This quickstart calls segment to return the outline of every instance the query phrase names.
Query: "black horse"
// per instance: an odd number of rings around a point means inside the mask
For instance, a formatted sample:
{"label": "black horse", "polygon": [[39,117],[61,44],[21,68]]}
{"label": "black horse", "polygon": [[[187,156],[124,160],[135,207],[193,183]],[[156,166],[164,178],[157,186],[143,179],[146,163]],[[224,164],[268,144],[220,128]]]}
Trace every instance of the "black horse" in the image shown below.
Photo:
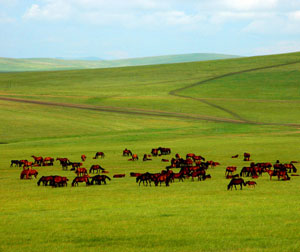
{"label": "black horse", "polygon": [[227,190],[231,189],[232,191],[233,185],[237,191],[236,185],[240,185],[240,190],[242,190],[242,187],[243,185],[246,186],[246,184],[242,178],[233,178],[228,185]]}

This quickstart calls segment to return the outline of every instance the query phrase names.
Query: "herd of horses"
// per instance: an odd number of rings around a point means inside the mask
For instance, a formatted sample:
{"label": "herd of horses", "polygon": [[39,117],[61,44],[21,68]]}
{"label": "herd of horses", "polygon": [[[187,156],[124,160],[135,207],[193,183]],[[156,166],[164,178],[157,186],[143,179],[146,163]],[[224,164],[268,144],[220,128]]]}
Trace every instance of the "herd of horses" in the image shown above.
{"label": "herd of horses", "polygon": [[[160,173],[152,173],[148,172],[142,173],[131,172],[130,176],[136,178],[137,185],[151,186],[152,183],[156,186],[164,184],[169,187],[171,183],[177,180],[182,182],[187,179],[202,181],[212,178],[210,174],[207,174],[207,170],[221,164],[212,160],[208,161],[202,156],[191,153],[187,153],[183,159],[178,153],[169,161],[167,158],[161,161],[170,162]],[[277,160],[273,166],[270,162],[260,163],[251,162],[249,166],[243,167],[239,173],[234,174],[237,170],[237,166],[228,166],[225,171],[225,179],[231,179],[227,187],[228,190],[233,188],[239,186],[242,191],[242,186],[256,187],[256,181],[244,181],[243,177],[256,179],[264,173],[268,173],[270,180],[275,176],[280,180],[290,180],[289,173],[296,173],[297,169],[294,165],[295,161],[283,164]],[[93,164],[90,168],[88,173],[88,169],[81,167],[86,160],[86,155],[81,155],[81,162],[72,162],[67,158],[56,158],[56,161],[59,161],[63,170],[68,170],[68,167],[71,166],[71,171],[75,171],[76,176],[72,182],[72,186],[77,186],[81,183],[88,185],[97,185],[106,184],[106,180],[112,179],[102,173],[109,173],[98,164]],[[24,167],[20,175],[20,179],[30,179],[38,176],[38,171],[31,167],[35,167],[53,165],[54,158],[50,157],[39,157],[32,155],[34,161],[22,160],[11,160],[11,166]],[[38,180],[37,185],[57,187],[62,187],[67,186],[69,180],[67,177],[54,175],[43,176]],[[144,154],[143,161],[153,160],[150,158],[165,155],[170,155],[172,149],[159,147],[151,149],[151,154]],[[126,148],[123,152],[123,156],[130,156],[133,161],[138,160],[138,155],[133,153]],[[104,158],[106,154],[97,151],[93,159]],[[244,161],[250,161],[250,153],[244,153]],[[113,178],[123,178],[126,174],[114,174]],[[175,172],[173,168],[178,168],[180,172]],[[94,176],[88,175],[95,172],[98,174]],[[231,157],[238,158],[238,154]]]}

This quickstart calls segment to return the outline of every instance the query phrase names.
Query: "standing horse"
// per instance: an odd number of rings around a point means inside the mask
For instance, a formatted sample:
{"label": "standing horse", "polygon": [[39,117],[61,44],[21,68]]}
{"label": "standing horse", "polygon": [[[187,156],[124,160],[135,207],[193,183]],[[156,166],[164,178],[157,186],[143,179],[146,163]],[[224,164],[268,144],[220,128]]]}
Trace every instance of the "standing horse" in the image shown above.
{"label": "standing horse", "polygon": [[33,155],[31,157],[35,158],[34,159],[34,164],[40,164],[41,165],[43,161],[43,157],[39,156],[41,157],[37,157]]}
{"label": "standing horse", "polygon": [[137,154],[132,154],[132,161],[137,160],[139,159]]}
{"label": "standing horse", "polygon": [[234,185],[236,190],[237,190],[236,185],[240,185],[240,190],[242,190],[242,187],[243,185],[246,186],[246,184],[242,178],[233,178],[230,182],[227,187],[227,190],[231,189],[231,191]]}
{"label": "standing horse", "polygon": [[250,161],[250,153],[244,153],[244,161]]}
{"label": "standing horse", "polygon": [[82,154],[84,155],[81,155],[81,159],[83,163],[86,159],[86,155]]}
{"label": "standing horse", "polygon": [[41,181],[45,187],[46,186],[48,185],[48,181],[51,186],[53,180],[55,176],[42,176],[37,183],[38,186],[40,186]]}
{"label": "standing horse", "polygon": [[93,174],[96,170],[97,173],[101,171],[104,171],[104,167],[103,169],[100,165],[92,165],[89,171],[90,174],[93,170]]}

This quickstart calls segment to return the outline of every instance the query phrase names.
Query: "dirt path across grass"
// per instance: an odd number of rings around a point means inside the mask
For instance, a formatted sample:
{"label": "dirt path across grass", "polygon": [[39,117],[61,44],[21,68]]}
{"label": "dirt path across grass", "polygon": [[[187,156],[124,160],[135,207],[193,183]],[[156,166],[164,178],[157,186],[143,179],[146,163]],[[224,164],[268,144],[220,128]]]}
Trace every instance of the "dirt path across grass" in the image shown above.
{"label": "dirt path across grass", "polygon": [[300,124],[276,123],[271,123],[257,122],[251,121],[242,117],[236,113],[218,105],[212,103],[206,98],[196,98],[184,95],[178,94],[180,92],[193,87],[205,84],[211,81],[234,75],[255,71],[279,67],[289,65],[300,63],[299,61],[288,63],[258,68],[251,69],[235,72],[229,73],[215,77],[204,80],[169,92],[169,96],[170,95],[187,99],[191,99],[199,101],[208,105],[226,112],[236,118],[236,119],[227,118],[193,114],[183,113],[170,112],[157,110],[150,110],[134,108],[126,107],[100,106],[87,105],[83,104],[63,103],[26,99],[7,97],[0,97],[0,100],[40,105],[47,106],[53,106],[73,108],[80,109],[97,111],[117,113],[138,115],[147,116],[156,116],[168,118],[176,118],[181,119],[205,121],[222,122],[238,124],[246,124],[267,125],[290,126],[299,128]]}
{"label": "dirt path across grass", "polygon": [[[296,64],[300,63],[300,61],[296,61],[292,62],[281,64],[262,67],[249,69],[225,74],[207,79],[199,82],[194,83],[190,85],[170,91],[169,94],[170,95],[183,98],[196,100],[215,108],[225,112],[229,114],[235,118],[246,123],[255,124],[261,124],[272,125],[272,124],[257,122],[251,121],[245,118],[244,118],[235,112],[230,110],[226,108],[215,104],[205,98],[198,98],[192,97],[185,95],[179,93],[183,91],[197,86],[198,86],[206,84],[212,81],[216,80],[235,75],[243,74],[244,73],[257,71],[267,69],[276,68],[284,66]],[[277,125],[287,125],[285,124],[274,124]]]}

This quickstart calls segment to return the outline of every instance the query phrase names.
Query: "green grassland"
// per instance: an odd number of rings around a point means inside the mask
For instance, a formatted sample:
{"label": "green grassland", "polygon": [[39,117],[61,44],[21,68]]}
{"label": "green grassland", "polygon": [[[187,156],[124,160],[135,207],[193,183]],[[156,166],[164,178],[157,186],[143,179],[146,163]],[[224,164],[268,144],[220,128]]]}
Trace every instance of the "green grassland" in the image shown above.
{"label": "green grassland", "polygon": [[44,58],[28,58],[22,59],[4,58],[0,58],[0,72],[9,72],[32,71],[45,71],[79,69],[102,68],[122,67],[129,66],[139,66],[144,65],[165,64],[178,63],[189,62],[202,61],[233,58],[237,58],[240,56],[220,54],[197,53],[192,54],[171,55],[150,57],[135,58],[115,60],[86,60],[66,59]]}
{"label": "green grassland", "polygon": [[[300,216],[299,177],[292,177],[290,181],[270,180],[267,174],[256,180],[258,186],[241,190],[227,191],[228,180],[224,178],[225,167],[235,164],[239,170],[250,163],[243,161],[241,155],[250,151],[253,162],[299,161],[300,137],[300,108],[299,77],[300,53],[280,55],[165,65],[106,69],[80,70],[50,72],[0,73],[0,98],[13,98],[54,103],[58,106],[0,100],[0,225],[0,251],[215,251],[300,251]],[[126,177],[122,179],[112,179],[107,185],[86,187],[83,183],[77,188],[64,188],[38,187],[35,179],[22,182],[19,178],[21,168],[9,167],[11,159],[31,159],[31,155],[66,157],[79,162],[81,153],[88,155],[84,165],[88,169],[92,164],[99,163],[110,172],[108,176],[118,173],[125,173]],[[129,172],[160,172],[166,165],[159,157],[147,162],[130,162],[121,155],[124,148],[128,148],[141,156],[157,146],[171,147],[172,155],[164,157],[169,159],[177,153],[183,156],[190,151],[222,164],[208,171],[212,180],[175,182],[168,187],[138,186],[133,178],[129,177]],[[55,174],[67,176],[71,182],[76,175],[70,171],[62,171],[57,161],[54,166],[38,168],[39,176]],[[99,161],[91,159],[96,151],[103,151],[107,156]],[[98,111],[104,107],[109,107],[112,111]],[[232,159],[234,154],[240,154],[240,158]],[[145,111],[140,114],[131,111]],[[76,106],[64,106],[60,103]]]}

